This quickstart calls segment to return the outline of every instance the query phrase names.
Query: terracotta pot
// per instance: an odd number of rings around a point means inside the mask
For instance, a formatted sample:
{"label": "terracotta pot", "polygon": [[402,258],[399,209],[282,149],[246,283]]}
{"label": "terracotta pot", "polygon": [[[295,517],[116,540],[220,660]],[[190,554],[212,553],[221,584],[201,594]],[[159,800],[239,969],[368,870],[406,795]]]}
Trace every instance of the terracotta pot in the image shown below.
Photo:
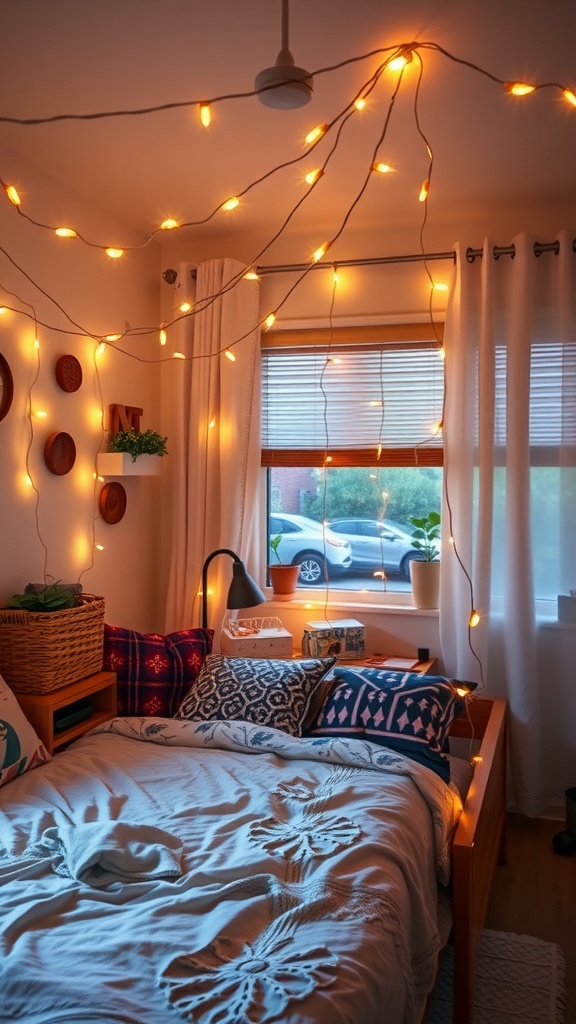
{"label": "terracotta pot", "polygon": [[278,600],[289,600],[296,590],[298,580],[300,573],[300,565],[270,565],[269,570],[270,578],[274,597]]}
{"label": "terracotta pot", "polygon": [[437,609],[439,605],[440,561],[428,562],[414,559],[410,563],[410,575],[412,586],[413,606],[422,609]]}

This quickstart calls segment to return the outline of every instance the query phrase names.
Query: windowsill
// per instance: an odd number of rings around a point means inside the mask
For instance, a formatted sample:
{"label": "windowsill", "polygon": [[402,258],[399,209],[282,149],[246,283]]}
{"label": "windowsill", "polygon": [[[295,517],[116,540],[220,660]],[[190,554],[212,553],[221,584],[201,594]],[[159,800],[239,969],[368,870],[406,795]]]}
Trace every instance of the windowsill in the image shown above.
{"label": "windowsill", "polygon": [[309,611],[324,611],[327,604],[331,611],[337,610],[349,612],[368,612],[373,613],[433,617],[438,618],[439,609],[418,609],[409,601],[401,599],[411,595],[393,594],[379,595],[379,600],[374,600],[375,595],[362,595],[354,594],[345,598],[341,591],[336,598],[334,592],[316,591],[313,596],[307,596],[301,590],[288,601],[275,600],[271,588],[263,588],[267,598],[267,605],[279,611],[288,606]]}

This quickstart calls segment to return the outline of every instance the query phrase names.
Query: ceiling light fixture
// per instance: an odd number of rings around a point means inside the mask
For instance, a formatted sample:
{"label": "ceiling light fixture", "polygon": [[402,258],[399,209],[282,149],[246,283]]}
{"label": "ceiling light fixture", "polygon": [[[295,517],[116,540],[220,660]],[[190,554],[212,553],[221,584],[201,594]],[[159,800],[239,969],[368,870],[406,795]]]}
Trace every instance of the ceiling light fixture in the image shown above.
{"label": "ceiling light fixture", "polygon": [[282,0],[282,29],[281,48],[274,66],[264,69],[255,77],[255,88],[261,103],[275,109],[294,109],[303,106],[309,102],[313,94],[313,76],[307,71],[295,65],[293,56],[289,48],[289,19],[288,0]]}

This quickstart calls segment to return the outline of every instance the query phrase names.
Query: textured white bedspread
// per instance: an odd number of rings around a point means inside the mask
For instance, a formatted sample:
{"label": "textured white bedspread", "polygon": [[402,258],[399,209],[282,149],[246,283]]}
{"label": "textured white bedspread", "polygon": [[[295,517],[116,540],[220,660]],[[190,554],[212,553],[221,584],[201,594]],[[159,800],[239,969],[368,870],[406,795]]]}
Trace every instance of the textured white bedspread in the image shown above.
{"label": "textured white bedspread", "polygon": [[[0,790],[0,984],[2,1021],[26,1024],[176,1024],[183,1019],[198,1024],[413,1024],[420,1018],[424,1000],[433,983],[439,936],[436,883],[447,881],[449,840],[461,806],[459,797],[428,769],[364,741],[295,739],[272,729],[240,723],[202,723],[161,719],[115,719],[79,741],[47,765],[34,770]],[[98,823],[118,836],[142,825],[144,861],[146,829],[154,825],[178,853],[180,875],[95,885],[62,872],[62,859],[46,840],[61,834],[83,841],[82,825]]]}

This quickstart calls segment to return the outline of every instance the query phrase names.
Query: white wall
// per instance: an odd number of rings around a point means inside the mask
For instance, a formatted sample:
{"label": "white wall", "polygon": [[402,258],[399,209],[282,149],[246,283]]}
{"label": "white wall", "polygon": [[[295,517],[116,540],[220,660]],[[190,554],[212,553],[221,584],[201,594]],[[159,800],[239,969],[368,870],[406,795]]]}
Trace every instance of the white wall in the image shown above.
{"label": "white wall", "polygon": [[[158,249],[153,245],[128,253],[120,260],[111,260],[98,248],[88,247],[78,240],[63,240],[23,219],[1,193],[0,198],[0,303],[19,312],[5,311],[0,317],[0,351],[10,364],[14,380],[14,400],[10,412],[0,424],[0,605],[30,582],[42,582],[45,571],[56,579],[82,582],[86,592],[105,596],[107,621],[142,629],[158,628],[157,546],[159,480],[130,479],[122,481],[127,493],[127,510],[122,522],[110,527],[100,519],[97,501],[101,484],[94,481],[95,455],[103,440],[101,416],[111,402],[143,407],[142,428],[158,426],[160,399],[157,375],[148,360],[158,355],[157,333],[123,342],[130,356],[109,349],[98,362],[99,380],[93,362],[95,343],[91,337],[124,331],[126,325],[152,327],[158,324],[160,278]],[[43,224],[73,226],[87,239],[101,245],[140,246],[144,240],[132,230],[7,151],[0,151],[2,180],[18,187],[24,213]],[[73,470],[64,476],[53,475],[44,464],[45,438],[58,430],[73,436],[77,454]],[[77,393],[66,393],[58,387],[54,374],[55,361],[62,354],[74,354],[82,364],[83,382]],[[45,410],[46,419],[32,418],[35,433],[30,443],[29,401],[33,410]],[[25,484],[27,451],[29,471],[38,493]],[[93,552],[93,538],[104,545],[104,552]],[[34,340],[36,331],[40,343],[38,368]]]}

